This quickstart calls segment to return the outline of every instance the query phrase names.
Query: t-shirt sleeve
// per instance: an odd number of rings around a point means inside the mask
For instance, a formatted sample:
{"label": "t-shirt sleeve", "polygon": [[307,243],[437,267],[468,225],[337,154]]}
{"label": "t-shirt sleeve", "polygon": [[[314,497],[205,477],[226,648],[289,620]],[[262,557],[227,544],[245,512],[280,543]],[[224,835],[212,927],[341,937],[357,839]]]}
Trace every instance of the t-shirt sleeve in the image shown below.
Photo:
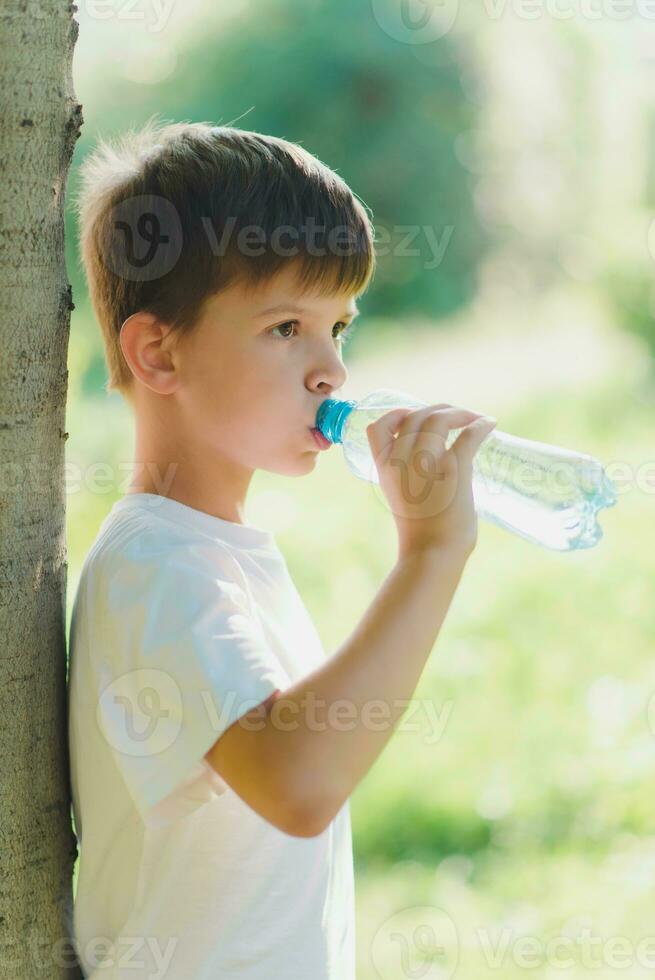
{"label": "t-shirt sleeve", "polygon": [[135,805],[142,817],[188,777],[217,739],[234,722],[289,684],[289,676],[264,638],[240,567],[232,556],[210,560],[190,549],[181,548],[163,557],[113,561],[98,583],[104,594],[95,597],[104,613],[98,626],[98,681],[97,722]]}

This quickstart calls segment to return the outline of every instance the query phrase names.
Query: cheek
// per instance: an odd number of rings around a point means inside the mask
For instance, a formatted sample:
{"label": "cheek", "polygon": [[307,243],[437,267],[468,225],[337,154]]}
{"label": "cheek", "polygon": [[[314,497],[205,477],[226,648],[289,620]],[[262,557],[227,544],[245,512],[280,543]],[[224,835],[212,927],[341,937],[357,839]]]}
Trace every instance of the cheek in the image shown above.
{"label": "cheek", "polygon": [[191,387],[193,401],[201,412],[209,411],[214,418],[227,417],[237,420],[248,406],[253,390],[254,381],[250,367],[244,363],[242,359],[230,351],[213,351],[196,359]]}
{"label": "cheek", "polygon": [[250,465],[271,464],[277,459],[311,448],[311,441],[303,442],[302,413],[298,408],[298,398],[293,396],[295,382],[284,373],[284,364],[277,363],[275,358],[255,349],[241,350],[213,350],[209,353],[205,348],[203,357],[197,351],[190,369],[194,372],[186,393],[186,413],[194,426],[201,424],[211,444]]}

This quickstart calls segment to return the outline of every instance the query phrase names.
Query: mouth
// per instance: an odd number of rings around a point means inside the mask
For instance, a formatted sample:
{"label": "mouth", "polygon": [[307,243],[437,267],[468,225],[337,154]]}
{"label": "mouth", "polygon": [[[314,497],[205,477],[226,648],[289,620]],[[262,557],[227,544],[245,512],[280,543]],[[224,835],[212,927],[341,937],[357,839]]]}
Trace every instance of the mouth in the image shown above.
{"label": "mouth", "polygon": [[326,450],[332,447],[332,443],[324,437],[317,427],[313,427],[309,429],[318,447],[322,450]]}

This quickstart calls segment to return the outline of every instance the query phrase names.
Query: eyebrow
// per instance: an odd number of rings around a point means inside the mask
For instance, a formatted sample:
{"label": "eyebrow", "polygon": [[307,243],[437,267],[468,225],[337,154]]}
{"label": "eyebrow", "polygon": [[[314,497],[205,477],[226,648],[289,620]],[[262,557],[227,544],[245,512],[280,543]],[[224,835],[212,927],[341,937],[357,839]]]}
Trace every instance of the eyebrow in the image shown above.
{"label": "eyebrow", "polygon": [[[271,315],[280,312],[289,312],[297,315],[301,315],[307,312],[305,308],[291,304],[280,304],[261,311],[255,315],[255,319],[267,315]],[[353,310],[341,314],[341,318],[354,317],[358,315],[360,311],[356,304]]]}

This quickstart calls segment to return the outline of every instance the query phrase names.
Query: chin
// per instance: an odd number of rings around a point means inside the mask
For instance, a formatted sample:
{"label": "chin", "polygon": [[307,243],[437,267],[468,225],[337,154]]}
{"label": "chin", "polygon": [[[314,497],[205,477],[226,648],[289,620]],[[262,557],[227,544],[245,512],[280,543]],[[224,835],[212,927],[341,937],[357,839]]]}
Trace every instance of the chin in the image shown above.
{"label": "chin", "polygon": [[314,451],[308,450],[299,455],[295,460],[291,462],[290,466],[287,472],[290,476],[296,475],[300,476],[312,471],[315,467],[320,454],[319,450]]}
{"label": "chin", "polygon": [[305,475],[310,472],[315,468],[317,459],[320,454],[320,450],[313,450],[309,449],[294,456],[285,457],[284,462],[278,458],[269,465],[262,465],[257,468],[283,476],[300,476]]}

